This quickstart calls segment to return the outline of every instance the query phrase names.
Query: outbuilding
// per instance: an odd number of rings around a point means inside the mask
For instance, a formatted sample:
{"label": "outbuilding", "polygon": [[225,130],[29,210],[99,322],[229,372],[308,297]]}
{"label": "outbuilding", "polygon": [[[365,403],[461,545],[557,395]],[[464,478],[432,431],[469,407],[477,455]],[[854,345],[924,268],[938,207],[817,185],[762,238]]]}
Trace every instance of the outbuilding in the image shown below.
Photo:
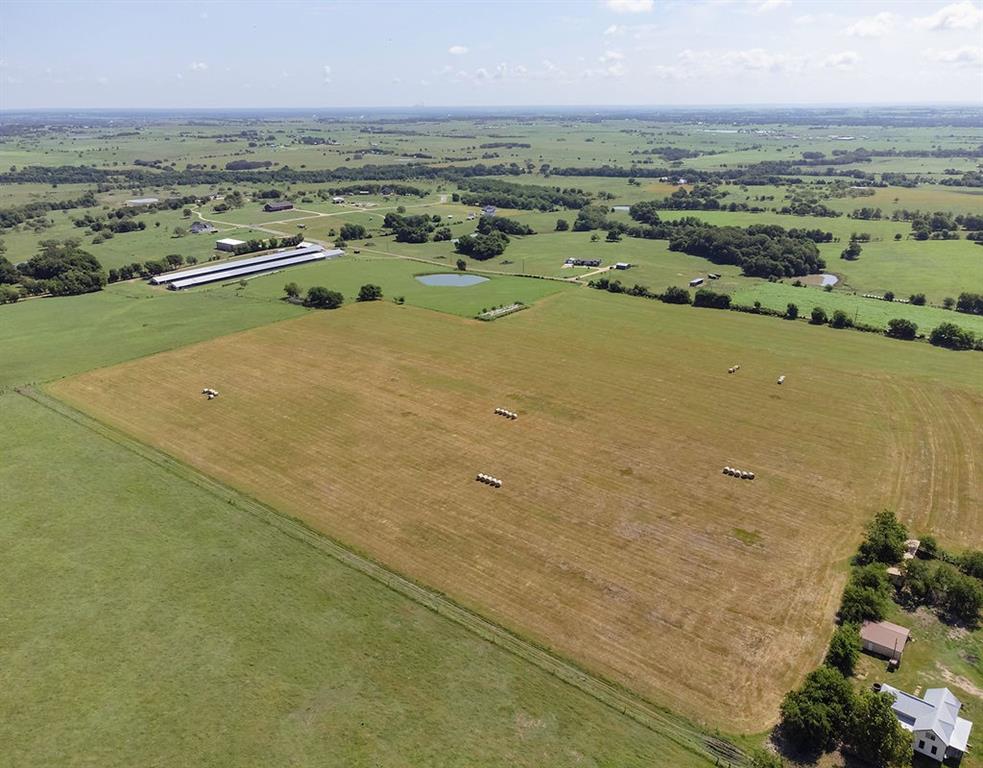
{"label": "outbuilding", "polygon": [[269,202],[264,205],[264,212],[278,212],[293,209],[294,207],[293,203],[285,201],[280,201],[276,202]]}
{"label": "outbuilding", "polygon": [[909,629],[886,621],[865,621],[860,631],[861,642],[863,650],[889,659],[893,661],[900,661],[903,652],[910,635]]}
{"label": "outbuilding", "polygon": [[216,241],[215,247],[217,250],[233,252],[236,247],[245,243],[245,241],[231,238],[224,238]]}
{"label": "outbuilding", "polygon": [[688,282],[690,287],[695,287],[700,285],[704,282],[704,278],[700,277],[701,278],[695,278]]}
{"label": "outbuilding", "polygon": [[146,197],[142,198],[138,198],[127,200],[125,205],[132,207],[144,206],[154,204],[159,202],[159,199],[155,197]]}

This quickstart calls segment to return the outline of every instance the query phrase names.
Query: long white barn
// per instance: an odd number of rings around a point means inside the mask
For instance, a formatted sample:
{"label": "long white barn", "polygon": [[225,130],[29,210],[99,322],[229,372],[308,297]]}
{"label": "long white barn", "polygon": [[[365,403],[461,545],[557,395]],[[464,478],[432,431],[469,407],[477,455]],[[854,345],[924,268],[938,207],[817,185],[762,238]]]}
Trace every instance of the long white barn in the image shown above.
{"label": "long white barn", "polygon": [[224,272],[249,266],[324,251],[321,246],[305,245],[297,248],[236,260],[211,263],[202,266],[165,273],[152,277],[150,282],[155,285],[165,285],[172,282],[201,276],[214,273]]}
{"label": "long white barn", "polygon": [[176,290],[197,286],[275,271],[284,268],[340,256],[343,252],[337,249],[329,251],[319,248],[283,251],[279,257],[249,264],[229,265],[224,269],[195,275],[188,275],[169,281],[168,288]]}

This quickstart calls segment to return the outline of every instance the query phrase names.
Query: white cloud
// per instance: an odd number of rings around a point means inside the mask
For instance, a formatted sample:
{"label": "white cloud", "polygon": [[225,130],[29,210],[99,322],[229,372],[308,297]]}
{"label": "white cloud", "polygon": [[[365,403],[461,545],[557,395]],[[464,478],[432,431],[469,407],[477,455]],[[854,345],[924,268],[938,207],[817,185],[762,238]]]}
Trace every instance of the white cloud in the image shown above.
{"label": "white cloud", "polygon": [[793,22],[796,25],[801,26],[814,24],[816,21],[816,17],[811,14],[804,14],[794,19]]}
{"label": "white cloud", "polygon": [[754,71],[770,71],[774,72],[786,70],[796,70],[801,68],[802,59],[784,54],[774,54],[759,48],[726,52],[720,61],[728,67],[734,67]]}
{"label": "white cloud", "polygon": [[624,60],[624,55],[617,51],[612,51],[604,51],[606,52],[597,58],[600,63],[606,63],[620,61]]}
{"label": "white cloud", "polygon": [[110,82],[108,77],[104,76],[96,77],[97,84],[104,86]]}
{"label": "white cloud", "polygon": [[403,83],[402,79],[398,77],[395,77],[391,79],[392,84],[397,85]]}
{"label": "white cloud", "polygon": [[605,0],[605,4],[609,10],[619,13],[631,14],[636,13],[644,13],[652,11],[654,4],[654,0]]}
{"label": "white cloud", "polygon": [[836,53],[830,54],[821,61],[821,66],[827,68],[842,70],[852,70],[860,60],[860,55],[854,51],[843,51]]}
{"label": "white cloud", "polygon": [[960,67],[979,68],[983,63],[983,47],[977,46],[963,46],[958,48],[947,50],[925,49],[922,53],[923,57],[934,62]]}
{"label": "white cloud", "polygon": [[914,19],[913,25],[919,28],[931,30],[971,30],[983,25],[983,8],[968,0],[950,4],[931,15]]}
{"label": "white cloud", "polygon": [[754,48],[743,50],[701,50],[685,49],[678,55],[676,64],[657,64],[652,71],[655,76],[664,79],[709,78],[731,76],[743,72],[780,74],[801,72],[806,66],[809,60],[805,57],[781,53],[772,53],[760,48]]}
{"label": "white cloud", "polygon": [[873,16],[861,18],[848,26],[844,31],[846,35],[863,38],[872,38],[881,37],[890,34],[894,29],[898,20],[897,16],[889,12],[882,12]]}
{"label": "white cloud", "polygon": [[757,13],[764,13],[772,11],[783,6],[789,5],[790,0],[760,0],[760,2],[754,2],[754,11]]}
{"label": "white cloud", "polygon": [[332,79],[331,80],[332,69],[330,65],[323,65],[323,82],[327,84],[327,83],[331,83]]}
{"label": "white cloud", "polygon": [[208,67],[207,63],[203,62],[192,62],[189,66],[190,71],[207,71]]}
{"label": "white cloud", "polygon": [[608,28],[604,30],[604,35],[607,36],[622,34],[625,32],[626,28],[624,25],[611,24]]}
{"label": "white cloud", "polygon": [[448,49],[448,53],[452,55],[462,55],[467,54],[469,50],[466,46],[460,45],[453,45]]}

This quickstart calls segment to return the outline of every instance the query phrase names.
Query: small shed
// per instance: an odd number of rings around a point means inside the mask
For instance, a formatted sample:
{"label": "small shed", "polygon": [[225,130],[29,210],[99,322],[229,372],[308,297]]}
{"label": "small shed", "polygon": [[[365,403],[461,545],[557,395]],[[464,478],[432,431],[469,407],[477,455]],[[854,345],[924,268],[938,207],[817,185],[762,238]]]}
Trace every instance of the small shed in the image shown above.
{"label": "small shed", "polygon": [[870,621],[865,621],[860,631],[861,641],[863,650],[893,660],[900,660],[906,644],[910,636],[910,629],[885,621],[874,622]]}
{"label": "small shed", "polygon": [[625,262],[617,262],[614,266],[616,270],[626,270],[630,268],[632,264]]}
{"label": "small shed", "polygon": [[231,238],[224,238],[216,241],[215,247],[217,250],[233,252],[238,245],[243,245],[245,241]]}
{"label": "small shed", "polygon": [[284,201],[279,201],[277,202],[269,202],[264,205],[264,212],[278,212],[293,209],[293,203]]}
{"label": "small shed", "polygon": [[704,282],[704,278],[700,277],[699,278],[695,278],[689,281],[690,287],[695,287],[700,285]]}

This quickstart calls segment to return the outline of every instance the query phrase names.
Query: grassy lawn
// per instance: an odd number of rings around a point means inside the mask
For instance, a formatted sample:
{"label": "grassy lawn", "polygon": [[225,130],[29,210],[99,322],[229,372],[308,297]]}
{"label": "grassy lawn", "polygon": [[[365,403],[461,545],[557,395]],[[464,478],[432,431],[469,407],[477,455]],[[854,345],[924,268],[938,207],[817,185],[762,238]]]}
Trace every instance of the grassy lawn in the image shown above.
{"label": "grassy lawn", "polygon": [[2,633],[0,641],[0,735],[5,765],[418,766],[648,766],[662,763],[695,768],[709,763],[549,675],[233,505],[119,445],[18,394],[1,395],[0,537],[7,543],[0,562]]}
{"label": "grassy lawn", "polygon": [[978,334],[983,334],[983,317],[941,309],[937,307],[906,304],[864,298],[860,295],[836,290],[828,292],[816,287],[795,287],[788,283],[760,283],[737,290],[733,295],[733,302],[744,305],[750,305],[759,300],[763,306],[784,311],[789,303],[795,303],[799,308],[800,316],[808,316],[813,307],[823,307],[830,317],[835,310],[843,310],[855,321],[886,328],[888,321],[895,318],[906,318],[916,323],[921,333],[927,334],[941,322],[951,322]]}

